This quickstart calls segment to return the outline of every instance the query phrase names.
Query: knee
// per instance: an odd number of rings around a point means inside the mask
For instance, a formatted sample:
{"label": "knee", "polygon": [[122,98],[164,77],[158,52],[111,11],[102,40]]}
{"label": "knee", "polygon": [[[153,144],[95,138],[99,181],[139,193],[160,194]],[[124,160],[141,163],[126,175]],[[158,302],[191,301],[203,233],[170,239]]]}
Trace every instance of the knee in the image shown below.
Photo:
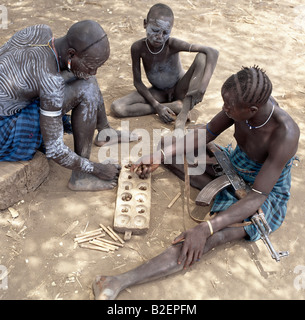
{"label": "knee", "polygon": [[244,238],[246,235],[246,233],[243,227],[229,227],[219,231],[214,234],[213,235],[214,247],[219,245],[227,243],[231,241],[238,240]]}
{"label": "knee", "polygon": [[121,104],[119,100],[117,100],[113,102],[110,107],[112,113],[117,117],[127,117],[128,115],[126,109],[126,107],[122,104]]}
{"label": "knee", "polygon": [[99,108],[103,105],[103,98],[98,84],[94,76],[87,80],[80,80],[78,85],[75,89],[78,95],[77,99],[75,100],[76,104],[72,111],[75,116],[85,122],[90,123],[96,122],[97,113]]}

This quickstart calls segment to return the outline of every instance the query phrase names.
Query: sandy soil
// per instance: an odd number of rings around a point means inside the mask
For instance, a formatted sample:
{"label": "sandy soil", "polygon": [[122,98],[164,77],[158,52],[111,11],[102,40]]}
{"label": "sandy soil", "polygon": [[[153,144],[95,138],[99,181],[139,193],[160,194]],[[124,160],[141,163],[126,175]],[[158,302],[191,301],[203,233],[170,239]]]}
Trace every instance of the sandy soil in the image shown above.
{"label": "sandy soil", "polygon": [[[305,19],[305,6],[301,0],[248,1],[244,0],[229,1],[167,0],[176,15],[172,35],[193,43],[200,43],[217,48],[220,52],[219,61],[204,100],[197,108],[200,112],[199,122],[208,121],[222,106],[220,88],[225,79],[243,66],[258,65],[266,70],[274,86],[273,94],[282,107],[292,115],[300,127],[302,133],[298,152],[301,162],[292,169],[293,181],[287,217],[282,227],[270,237],[277,250],[290,250],[290,255],[279,263],[272,260],[263,243],[236,242],[215,249],[189,271],[147,284],[136,286],[122,292],[117,299],[305,299],[304,275],[299,272],[305,269],[304,252],[304,185],[303,161],[305,153],[304,138],[304,101],[305,95],[304,72],[305,49],[304,45]],[[147,234],[132,237],[127,246],[112,254],[92,251],[74,246],[73,237],[87,226],[87,230],[98,228],[99,223],[112,226],[116,191],[74,193],[67,188],[70,172],[50,161],[50,174],[46,181],[34,192],[26,196],[23,201],[14,206],[20,215],[14,219],[7,210],[0,211],[0,264],[8,269],[8,290],[0,289],[0,299],[92,299],[91,284],[97,274],[110,275],[127,271],[163,251],[178,233],[196,224],[183,211],[183,202],[181,196],[170,210],[166,207],[179,191],[183,191],[184,184],[171,173],[161,166],[153,175],[151,225]],[[111,57],[99,71],[97,77],[103,93],[110,122],[116,128],[120,128],[122,122],[109,114],[109,107],[112,101],[133,90],[131,69],[130,48],[132,42],[145,35],[142,22],[148,10],[155,2],[150,0],[82,1],[73,0],[37,1],[28,0],[18,1],[9,0],[2,3],[8,8],[8,30],[0,30],[0,44],[4,43],[18,30],[29,25],[44,23],[51,27],[56,38],[63,35],[74,22],[89,18],[98,21],[108,33],[111,46]],[[145,128],[152,134],[155,128],[173,128],[159,122],[156,116],[130,119],[130,129]],[[223,144],[233,142],[232,131],[229,131],[217,140]],[[184,53],[181,58],[185,67],[190,65],[195,55]],[[98,147],[92,149],[92,159],[97,160]],[[72,148],[72,137],[66,134],[65,141]],[[196,198],[197,190],[192,189],[192,199]]]}

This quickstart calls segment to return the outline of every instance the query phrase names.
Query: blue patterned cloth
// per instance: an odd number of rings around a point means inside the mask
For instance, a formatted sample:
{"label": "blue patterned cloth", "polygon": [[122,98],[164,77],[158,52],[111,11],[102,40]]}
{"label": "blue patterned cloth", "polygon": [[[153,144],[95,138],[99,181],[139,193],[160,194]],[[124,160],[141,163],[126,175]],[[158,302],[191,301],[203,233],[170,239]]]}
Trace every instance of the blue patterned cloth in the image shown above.
{"label": "blue patterned cloth", "polygon": [[[27,161],[32,159],[38,149],[43,152],[45,152],[44,146],[40,129],[40,123],[39,119],[40,115],[40,104],[39,100],[35,100],[35,101],[19,112],[11,116],[0,116],[0,161]],[[62,117],[63,123],[63,128],[65,133],[72,134],[71,115],[65,115]]]}
{"label": "blue patterned cloth", "polygon": [[[290,197],[291,177],[291,169],[293,161],[293,157],[285,166],[277,182],[268,196],[262,207],[264,213],[267,221],[273,232],[280,227],[285,217],[287,209],[287,203]],[[238,174],[248,183],[253,184],[256,177],[262,166],[262,164],[253,161],[237,146],[234,150],[230,147],[222,148],[228,155]],[[211,212],[220,212],[225,210],[239,200],[235,197],[233,187],[228,187],[220,192],[216,197],[212,207]],[[255,241],[260,238],[259,234],[255,226],[253,224],[244,227],[245,230],[249,237],[249,241]]]}
{"label": "blue patterned cloth", "polygon": [[42,142],[42,138],[40,130],[39,115],[39,102],[35,101],[19,112],[10,116],[0,116],[0,161],[24,161],[31,160]]}

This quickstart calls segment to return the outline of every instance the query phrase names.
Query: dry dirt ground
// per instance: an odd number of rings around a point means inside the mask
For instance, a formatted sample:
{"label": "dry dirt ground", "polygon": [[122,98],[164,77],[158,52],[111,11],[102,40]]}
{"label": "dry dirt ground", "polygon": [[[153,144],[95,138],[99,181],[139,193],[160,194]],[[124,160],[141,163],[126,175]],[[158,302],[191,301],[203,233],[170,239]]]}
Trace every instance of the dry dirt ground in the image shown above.
{"label": "dry dirt ground", "polygon": [[[279,263],[272,260],[263,243],[234,242],[215,249],[189,271],[150,283],[136,286],[122,292],[117,298],[126,300],[147,299],[305,299],[304,224],[304,166],[305,148],[304,144],[305,88],[304,76],[305,42],[305,6],[302,0],[247,1],[243,0],[230,1],[166,0],[175,13],[175,23],[172,34],[191,43],[200,43],[217,48],[220,54],[216,69],[204,99],[197,107],[200,112],[199,122],[208,121],[222,106],[220,88],[225,79],[243,66],[258,65],[266,70],[274,86],[273,94],[281,106],[291,114],[301,128],[301,136],[298,153],[301,162],[292,169],[293,179],[287,217],[281,228],[270,237],[276,249],[290,250],[290,255]],[[196,224],[183,211],[183,202],[181,196],[171,209],[166,209],[169,203],[179,191],[183,191],[184,184],[165,168],[161,167],[153,174],[151,224],[147,234],[133,237],[125,247],[114,253],[103,253],[75,247],[73,240],[75,235],[85,229],[96,229],[99,223],[112,225],[115,206],[116,190],[101,192],[72,192],[66,187],[71,173],[50,161],[50,173],[47,179],[36,191],[29,194],[19,203],[13,206],[20,215],[14,220],[6,209],[0,212],[0,264],[8,269],[8,290],[0,289],[0,299],[50,299],[79,300],[92,299],[91,284],[96,274],[110,275],[124,272],[148,260],[164,250],[178,233]],[[145,36],[143,21],[148,10],[155,2],[150,0],[96,0],[34,1],[30,0],[14,1],[2,1],[8,10],[8,29],[0,31],[0,44],[4,43],[18,30],[29,25],[42,23],[51,26],[55,37],[62,36],[73,23],[88,18],[98,21],[108,33],[111,47],[111,57],[100,69],[97,76],[103,93],[110,122],[116,128],[120,128],[121,121],[111,116],[109,108],[112,101],[133,90],[131,69],[130,48],[133,41]],[[174,127],[160,123],[155,115],[141,118],[130,118],[130,129],[146,128],[152,136],[153,130]],[[234,142],[232,131],[228,131],[217,140],[222,144]],[[186,68],[192,61],[194,54],[183,53],[181,59]],[[72,137],[66,134],[64,142],[72,148]],[[98,147],[92,149],[92,159],[97,160]],[[194,200],[198,191],[192,189],[191,194]],[[76,226],[72,231],[69,226]]]}

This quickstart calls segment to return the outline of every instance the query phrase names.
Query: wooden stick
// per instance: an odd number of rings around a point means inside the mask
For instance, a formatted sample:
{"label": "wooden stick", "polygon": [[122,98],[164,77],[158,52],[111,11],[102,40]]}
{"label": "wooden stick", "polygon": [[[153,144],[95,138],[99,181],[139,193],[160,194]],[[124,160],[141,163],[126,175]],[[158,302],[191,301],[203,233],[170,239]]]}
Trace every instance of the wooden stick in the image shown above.
{"label": "wooden stick", "polygon": [[86,242],[90,242],[88,241],[95,239],[96,236],[91,236],[93,237],[86,238],[75,240],[73,240],[79,244]]}
{"label": "wooden stick", "polygon": [[103,230],[102,228],[98,228],[98,229],[93,230],[81,233],[82,234],[77,234],[75,237],[77,238],[87,236],[85,235],[90,235],[97,232],[102,232]]}
{"label": "wooden stick", "polygon": [[110,249],[112,251],[114,251],[118,249],[119,247],[114,246],[109,244],[103,243],[97,240],[92,240],[88,243],[93,244],[97,246]]}
{"label": "wooden stick", "polygon": [[87,244],[81,244],[80,247],[83,248],[95,250],[106,252],[109,252],[109,249],[108,248],[104,248],[93,245]]}
{"label": "wooden stick", "polygon": [[108,226],[107,229],[113,236],[114,239],[115,237],[116,241],[118,241],[118,236],[117,238],[116,234],[114,234],[110,226]]}
{"label": "wooden stick", "polygon": [[103,233],[103,231],[96,231],[88,234],[82,235],[80,235],[82,236],[78,235],[74,238],[79,239],[80,239],[96,235],[99,235]]}
{"label": "wooden stick", "polygon": [[88,236],[81,238],[76,238],[75,237],[74,242],[80,243],[88,241],[93,239],[102,235],[103,234],[95,234],[97,235]]}
{"label": "wooden stick", "polygon": [[95,240],[91,240],[89,243],[89,244],[94,245],[98,247],[105,248],[109,250],[110,251],[114,251],[115,249],[108,247],[105,246],[95,242]]}
{"label": "wooden stick", "polygon": [[113,240],[117,241],[118,240],[117,237],[116,237],[102,224],[100,224],[100,226]]}
{"label": "wooden stick", "polygon": [[101,237],[104,236],[102,232],[98,232],[100,233],[91,234],[93,235],[88,235],[83,237],[75,238],[74,241],[79,243],[81,242],[85,242],[93,239],[97,237]]}
{"label": "wooden stick", "polygon": [[107,240],[103,238],[97,237],[96,240],[98,240],[102,242],[109,243],[107,244],[112,244],[120,247],[124,247],[124,245],[120,243],[109,240]]}
{"label": "wooden stick", "polygon": [[121,241],[121,244],[124,244],[125,243],[124,240],[122,240],[118,234],[109,226],[107,227],[110,232],[117,238],[120,243]]}
{"label": "wooden stick", "polygon": [[167,207],[167,208],[171,208],[173,205],[181,195],[181,192],[179,192],[173,199]]}

